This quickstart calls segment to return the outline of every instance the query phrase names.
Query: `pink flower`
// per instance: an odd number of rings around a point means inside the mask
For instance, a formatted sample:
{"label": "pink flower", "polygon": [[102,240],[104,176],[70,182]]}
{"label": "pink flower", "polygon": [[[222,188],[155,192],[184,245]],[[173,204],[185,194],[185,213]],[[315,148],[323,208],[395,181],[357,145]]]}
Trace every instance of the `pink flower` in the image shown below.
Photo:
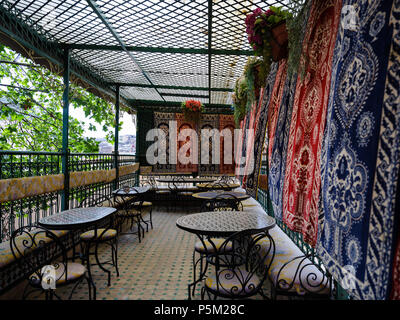
{"label": "pink flower", "polygon": [[275,15],[275,12],[270,9],[265,12],[266,17],[268,17],[272,15]]}
{"label": "pink flower", "polygon": [[255,15],[261,15],[262,13],[262,9],[260,8],[258,8],[254,10],[253,13]]}

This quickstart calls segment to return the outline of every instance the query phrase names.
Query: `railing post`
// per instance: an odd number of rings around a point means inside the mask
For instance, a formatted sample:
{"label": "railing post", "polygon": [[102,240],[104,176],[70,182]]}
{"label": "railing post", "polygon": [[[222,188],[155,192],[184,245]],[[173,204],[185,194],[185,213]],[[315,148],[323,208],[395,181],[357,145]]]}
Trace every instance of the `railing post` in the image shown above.
{"label": "railing post", "polygon": [[116,87],[116,99],[115,108],[116,112],[115,117],[115,131],[114,152],[114,164],[116,171],[116,178],[114,184],[114,189],[118,189],[119,179],[119,162],[118,164],[119,152],[118,148],[119,142],[119,123],[120,103],[120,87],[118,84]]}
{"label": "railing post", "polygon": [[70,65],[70,53],[68,48],[65,48],[63,66],[64,66],[63,77],[64,84],[63,101],[63,116],[62,139],[62,172],[64,175],[64,189],[61,195],[61,210],[67,210],[69,207],[69,170],[68,166],[69,156],[69,151],[68,147],[69,143],[68,138],[69,140],[69,87]]}

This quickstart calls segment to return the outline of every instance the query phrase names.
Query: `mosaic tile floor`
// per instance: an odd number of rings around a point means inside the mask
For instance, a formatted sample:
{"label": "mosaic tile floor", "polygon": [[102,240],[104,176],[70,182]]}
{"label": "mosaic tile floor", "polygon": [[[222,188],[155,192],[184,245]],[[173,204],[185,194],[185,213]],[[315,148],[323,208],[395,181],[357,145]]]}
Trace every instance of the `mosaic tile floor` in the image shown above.
{"label": "mosaic tile floor", "polygon": [[[154,229],[149,229],[140,243],[135,235],[123,235],[119,236],[118,253],[118,261],[120,276],[118,277],[113,269],[111,280],[111,286],[107,287],[107,275],[97,267],[93,267],[93,276],[97,289],[97,300],[186,300],[188,296],[187,284],[191,282],[192,272],[192,253],[197,237],[176,227],[175,221],[181,216],[191,212],[169,212],[163,208],[153,208],[153,223]],[[73,299],[82,300],[88,299],[88,288],[85,281],[74,292]],[[104,246],[101,251],[101,256],[107,260],[110,256],[110,247]],[[58,288],[57,293],[62,297],[66,297],[65,293],[70,292],[71,287],[63,288]],[[198,285],[196,294],[193,299],[200,300],[200,285]]]}

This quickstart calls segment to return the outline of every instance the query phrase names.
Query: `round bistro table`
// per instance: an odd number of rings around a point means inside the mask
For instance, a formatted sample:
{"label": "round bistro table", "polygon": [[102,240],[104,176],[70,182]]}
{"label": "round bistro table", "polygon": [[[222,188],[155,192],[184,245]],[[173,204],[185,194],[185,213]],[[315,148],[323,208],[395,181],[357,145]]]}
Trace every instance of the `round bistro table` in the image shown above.
{"label": "round bistro table", "polygon": [[[213,242],[213,238],[226,238],[233,235],[238,232],[248,230],[249,234],[256,234],[262,232],[266,232],[267,236],[270,240],[273,246],[273,257],[275,253],[275,245],[273,240],[268,231],[275,226],[275,219],[265,214],[258,214],[253,212],[237,211],[222,211],[218,212],[212,211],[210,212],[204,212],[193,214],[183,216],[177,219],[176,224],[177,227],[188,232],[196,234],[197,235],[205,248],[206,246],[205,239],[215,248],[217,247]],[[200,266],[200,275],[197,280],[194,265],[193,276],[194,281],[188,285],[188,293],[189,301],[191,298],[191,290],[194,294],[195,288],[197,283],[201,282],[206,273],[208,262],[206,258],[206,263],[205,267]],[[218,264],[218,255],[214,255],[216,259],[215,264]]]}
{"label": "round bistro table", "polygon": [[211,183],[216,181],[218,179],[214,178],[200,177],[195,178],[191,177],[183,177],[183,176],[179,178],[173,177],[168,177],[155,179],[159,182],[164,183],[176,183],[174,184],[183,183],[194,183],[192,184],[201,183]]}
{"label": "round bistro table", "polygon": [[228,199],[233,197],[241,201],[245,200],[251,197],[250,196],[250,195],[244,193],[231,191],[204,191],[206,192],[202,192],[196,193],[192,195],[193,197],[205,200],[209,200],[214,199],[216,196],[220,199]]}
{"label": "round bistro table", "polygon": [[147,186],[139,186],[137,187],[130,187],[128,192],[125,191],[124,188],[122,188],[112,191],[112,193],[114,196],[127,197],[135,196],[143,194],[149,191],[151,187]]}
{"label": "round bistro table", "polygon": [[39,219],[38,224],[41,226],[50,230],[72,230],[83,229],[87,227],[92,225],[96,225],[106,219],[116,211],[116,209],[111,207],[86,207],[84,208],[77,208],[63,211],[59,213]]}
{"label": "round bistro table", "polygon": [[221,211],[219,212],[211,211],[209,212],[202,212],[183,216],[177,219],[176,224],[178,228],[195,234],[199,236],[218,237],[228,237],[239,231],[248,230],[254,230],[255,233],[269,230],[275,226],[275,219],[267,215],[258,214],[253,212],[241,211]]}
{"label": "round bistro table", "polygon": [[198,183],[197,186],[198,188],[206,191],[207,190],[222,190],[229,191],[236,188],[240,187],[240,184],[238,183],[231,183],[219,182],[216,182],[212,183]]}

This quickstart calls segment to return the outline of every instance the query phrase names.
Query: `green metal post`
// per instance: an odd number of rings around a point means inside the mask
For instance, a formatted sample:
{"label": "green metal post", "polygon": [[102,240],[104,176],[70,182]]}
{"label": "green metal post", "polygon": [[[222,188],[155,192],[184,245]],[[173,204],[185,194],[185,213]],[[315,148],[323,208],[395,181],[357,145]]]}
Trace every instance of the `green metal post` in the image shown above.
{"label": "green metal post", "polygon": [[213,3],[212,0],[208,0],[208,76],[209,88],[208,92],[209,96],[209,104],[211,104],[211,90],[212,84],[211,67],[212,57],[211,53],[212,45],[212,13],[213,9],[212,7]]}
{"label": "green metal post", "polygon": [[70,55],[69,50],[67,47],[64,52],[64,59],[63,63],[64,67],[63,79],[64,81],[63,104],[63,117],[62,140],[62,172],[64,175],[64,189],[61,196],[61,210],[67,210],[69,207],[69,171],[68,167],[69,153],[69,140],[68,142],[69,134],[69,88],[70,66]]}
{"label": "green metal post", "polygon": [[119,181],[119,166],[118,161],[119,151],[118,147],[119,143],[119,124],[120,104],[120,87],[118,84],[116,87],[116,94],[115,113],[116,111],[115,118],[115,131],[114,152],[115,165],[116,173],[116,177],[114,185],[115,189],[119,188],[118,187]]}

